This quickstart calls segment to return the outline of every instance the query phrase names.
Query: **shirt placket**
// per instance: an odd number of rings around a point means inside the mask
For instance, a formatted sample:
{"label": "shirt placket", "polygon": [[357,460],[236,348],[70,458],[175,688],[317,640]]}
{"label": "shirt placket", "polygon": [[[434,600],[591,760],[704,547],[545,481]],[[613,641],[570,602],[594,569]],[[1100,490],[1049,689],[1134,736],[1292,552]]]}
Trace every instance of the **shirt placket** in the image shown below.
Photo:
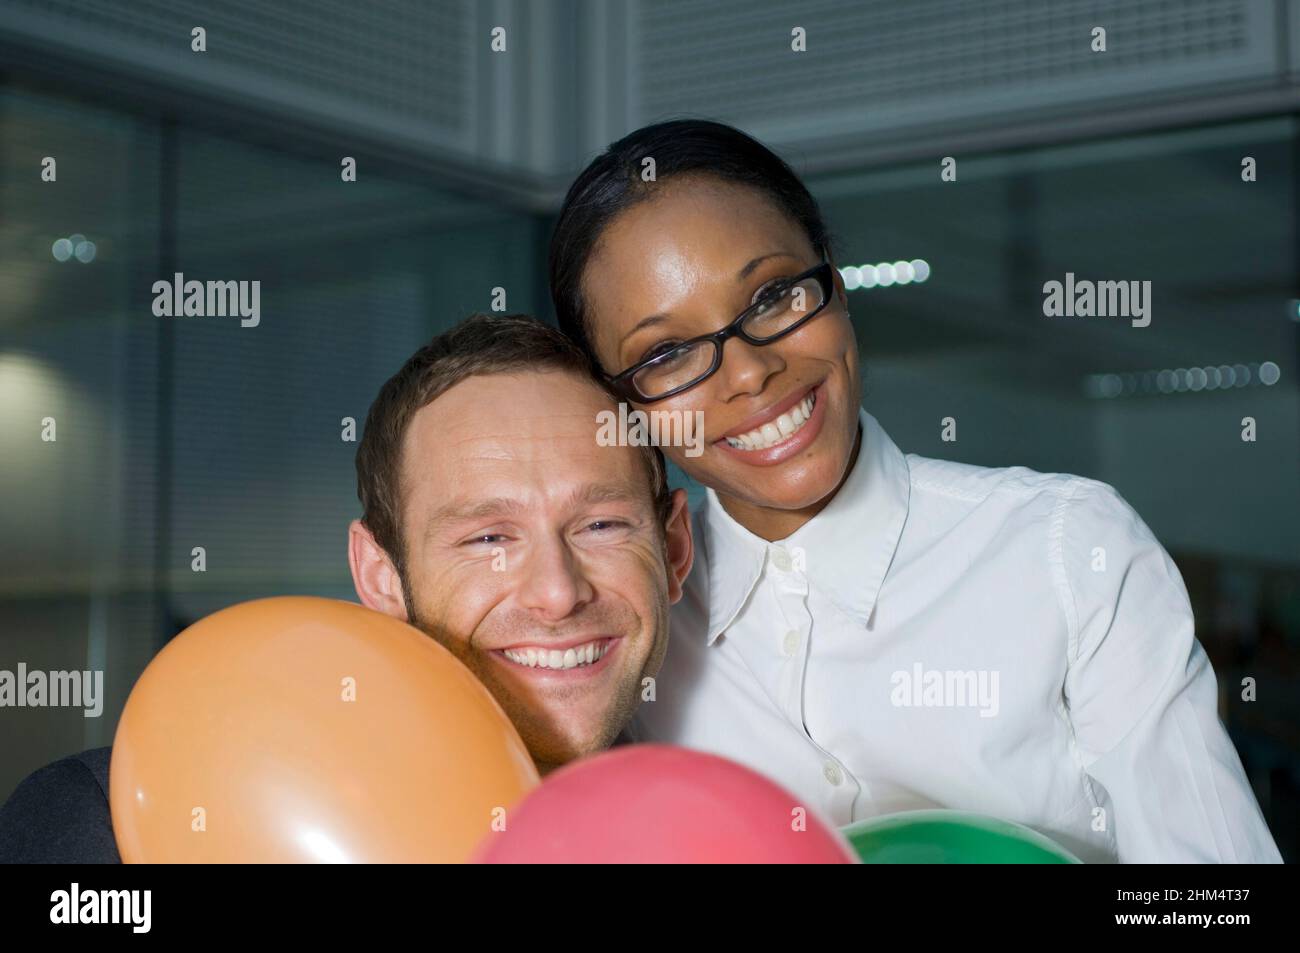
{"label": "shirt placket", "polygon": [[804,716],[806,693],[811,690],[806,681],[807,664],[812,647],[812,616],[808,606],[809,588],[806,574],[789,551],[780,546],[772,545],[768,548],[768,567],[781,617],[777,627],[778,651],[782,657],[777,693],[783,713],[789,722],[800,731],[809,744],[821,774],[820,785],[825,793],[825,804],[834,823],[847,824],[853,819],[853,804],[860,790],[858,781],[838,758],[819,744],[808,731]]}

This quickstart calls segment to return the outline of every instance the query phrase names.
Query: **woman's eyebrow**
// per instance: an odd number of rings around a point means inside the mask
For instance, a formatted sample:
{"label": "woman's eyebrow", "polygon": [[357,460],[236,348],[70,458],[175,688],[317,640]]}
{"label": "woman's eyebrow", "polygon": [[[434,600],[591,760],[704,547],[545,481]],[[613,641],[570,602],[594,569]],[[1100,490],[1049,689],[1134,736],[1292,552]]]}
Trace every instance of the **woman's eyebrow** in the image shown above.
{"label": "woman's eyebrow", "polygon": [[[780,251],[764,254],[751,260],[737,272],[737,280],[742,281],[749,277],[761,263],[772,258],[783,257],[797,260],[798,256],[789,252]],[[620,342],[620,347],[626,343],[632,336],[644,329],[667,321],[667,316],[663,314],[655,314],[646,317],[637,322],[623,337]]]}
{"label": "woman's eyebrow", "polygon": [[750,276],[755,269],[763,262],[769,259],[779,257],[785,257],[795,259],[798,257],[788,252],[771,252],[755,258],[748,262],[737,274],[737,280],[742,281]]}
{"label": "woman's eyebrow", "polygon": [[643,318],[624,335],[620,344],[626,343],[628,339],[641,330],[647,327],[662,323],[667,320],[667,316],[663,314],[656,314]]}

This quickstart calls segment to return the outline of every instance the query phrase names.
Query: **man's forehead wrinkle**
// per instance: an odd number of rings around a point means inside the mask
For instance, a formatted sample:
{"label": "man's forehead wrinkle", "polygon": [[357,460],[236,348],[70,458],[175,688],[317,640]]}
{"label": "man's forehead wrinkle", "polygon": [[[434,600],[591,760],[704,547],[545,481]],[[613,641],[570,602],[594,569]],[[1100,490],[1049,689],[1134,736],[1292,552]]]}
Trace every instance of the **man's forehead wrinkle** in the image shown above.
{"label": "man's forehead wrinkle", "polygon": [[595,410],[588,412],[574,412],[523,414],[516,414],[515,419],[518,423],[539,423],[541,426],[519,431],[492,432],[490,423],[486,425],[466,418],[459,422],[468,427],[468,432],[457,434],[458,426],[440,429],[437,434],[445,441],[457,445],[474,440],[533,441],[554,439],[557,435],[569,437],[591,437],[594,441],[599,423]]}
{"label": "man's forehead wrinkle", "polygon": [[590,439],[595,445],[595,427],[593,422],[590,432],[574,433],[541,433],[492,435],[479,432],[460,435],[444,432],[434,435],[438,446],[454,452],[459,459],[466,460],[476,457],[491,459],[512,459],[518,455],[513,448],[522,445],[539,445],[547,446],[564,439]]}
{"label": "man's forehead wrinkle", "polygon": [[577,441],[583,449],[587,446],[589,436],[592,449],[596,447],[594,436],[587,435],[549,434],[514,436],[499,439],[487,437],[470,438],[459,443],[445,444],[454,451],[459,450],[459,459],[467,464],[476,461],[516,461],[522,463],[572,456],[575,448],[571,446],[561,448],[561,444]]}
{"label": "man's forehead wrinkle", "polygon": [[[450,425],[438,426],[438,415],[425,415],[419,426],[409,429],[402,463],[403,483],[414,492],[417,484],[427,484],[435,472],[449,478],[459,470],[461,480],[493,479],[508,474],[501,467],[545,467],[561,462],[582,460],[601,467],[601,472],[622,474],[627,466],[620,461],[615,471],[605,470],[606,449],[599,442],[598,410],[616,411],[595,399],[588,410],[514,410],[507,422],[499,416],[473,412],[473,407],[447,408]],[[496,423],[516,429],[493,430]],[[630,454],[629,448],[619,447],[617,453]]]}

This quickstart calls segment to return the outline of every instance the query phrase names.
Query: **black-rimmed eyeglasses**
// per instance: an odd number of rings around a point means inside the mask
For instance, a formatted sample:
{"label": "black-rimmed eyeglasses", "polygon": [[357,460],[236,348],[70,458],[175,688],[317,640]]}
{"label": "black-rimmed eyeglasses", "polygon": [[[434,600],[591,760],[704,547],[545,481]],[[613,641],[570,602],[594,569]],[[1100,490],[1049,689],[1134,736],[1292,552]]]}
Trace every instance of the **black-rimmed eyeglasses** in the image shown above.
{"label": "black-rimmed eyeglasses", "polygon": [[726,339],[735,336],[754,346],[770,344],[794,332],[823,310],[833,294],[832,264],[824,262],[803,273],[777,283],[764,291],[763,295],[725,327],[713,333],[688,340],[652,356],[607,379],[614,392],[628,401],[647,403],[669,398],[699,384],[717,371],[721,364]]}

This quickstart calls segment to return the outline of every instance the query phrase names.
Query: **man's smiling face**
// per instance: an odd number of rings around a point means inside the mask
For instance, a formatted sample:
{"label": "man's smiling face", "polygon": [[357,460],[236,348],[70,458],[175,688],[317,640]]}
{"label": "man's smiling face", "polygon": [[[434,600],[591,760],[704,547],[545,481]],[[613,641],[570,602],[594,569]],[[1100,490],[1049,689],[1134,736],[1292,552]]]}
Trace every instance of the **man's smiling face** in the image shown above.
{"label": "man's smiling face", "polygon": [[[680,598],[680,572],[673,568],[665,533],[658,523],[642,452],[632,447],[602,447],[596,442],[597,416],[611,401],[596,386],[569,373],[550,371],[480,375],[460,381],[414,415],[404,438],[401,472],[402,523],[411,621],[445,645],[493,691],[541,766],[555,765],[609,746],[630,718],[640,699],[643,678],[657,674],[668,644],[668,605]],[[687,520],[684,491],[676,491],[669,537],[679,541]]]}

